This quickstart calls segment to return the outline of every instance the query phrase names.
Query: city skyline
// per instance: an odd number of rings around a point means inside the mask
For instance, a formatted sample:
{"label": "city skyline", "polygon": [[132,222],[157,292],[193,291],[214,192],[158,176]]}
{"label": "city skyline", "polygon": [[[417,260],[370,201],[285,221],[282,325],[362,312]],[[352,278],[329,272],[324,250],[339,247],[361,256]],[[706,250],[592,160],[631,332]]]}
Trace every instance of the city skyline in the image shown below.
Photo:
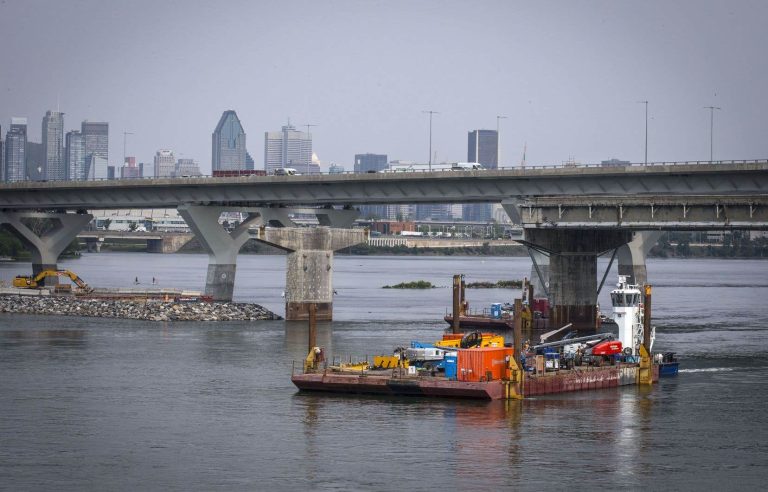
{"label": "city skyline", "polygon": [[[210,171],[208,135],[223,109],[233,108],[252,135],[268,131],[291,115],[298,129],[311,122],[315,151],[326,167],[331,162],[349,166],[356,152],[385,151],[392,159],[426,161],[428,150],[428,118],[420,111],[434,109],[433,144],[438,161],[463,161],[465,132],[470,128],[496,129],[496,115],[507,115],[501,126],[501,166],[518,165],[527,142],[527,161],[532,164],[560,164],[572,156],[580,163],[614,158],[641,163],[644,157],[644,109],[637,101],[649,101],[648,160],[709,160],[711,106],[719,107],[714,123],[714,159],[762,158],[768,154],[763,117],[768,106],[760,91],[768,81],[768,68],[762,61],[760,32],[768,17],[768,4],[757,2],[592,2],[577,6],[564,3],[483,2],[482,8],[467,9],[465,2],[298,2],[304,16],[293,20],[288,8],[276,3],[232,2],[229,9],[218,9],[205,2],[188,2],[183,9],[170,2],[107,4],[83,0],[77,10],[52,2],[6,2],[0,6],[0,42],[15,49],[0,52],[0,66],[8,67],[0,84],[0,119],[4,127],[12,116],[26,115],[32,121],[58,105],[72,122],[88,118],[109,121],[112,141],[131,131],[127,152],[147,162],[158,148],[182,149]],[[204,27],[235,10],[239,12],[226,33],[212,33]],[[306,48],[285,57],[273,56],[287,39]],[[89,56],[73,56],[73,47],[95,38],[103,41],[89,47]],[[253,33],[248,27],[251,18],[272,18],[271,26]],[[472,77],[457,76],[455,61],[472,60]],[[264,153],[258,137],[248,149],[253,157]],[[41,142],[39,125],[29,127],[29,140]],[[194,75],[195,84],[178,84],[179,73]],[[133,36],[114,36],[128,27]],[[345,82],[349,73],[355,73],[355,83]],[[36,64],[18,63],[33,58]]]}

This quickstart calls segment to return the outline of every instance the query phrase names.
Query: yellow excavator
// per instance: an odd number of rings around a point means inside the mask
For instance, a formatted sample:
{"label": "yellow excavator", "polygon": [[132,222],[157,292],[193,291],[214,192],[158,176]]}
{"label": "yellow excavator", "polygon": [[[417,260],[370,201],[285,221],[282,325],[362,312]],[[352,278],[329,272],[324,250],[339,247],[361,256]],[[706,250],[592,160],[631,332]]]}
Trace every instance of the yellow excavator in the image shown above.
{"label": "yellow excavator", "polygon": [[13,281],[13,287],[20,288],[27,288],[31,289],[43,287],[42,281],[48,277],[67,277],[78,287],[85,291],[91,291],[92,289],[77,275],[73,272],[68,270],[52,270],[48,269],[42,271],[36,275],[32,276],[16,276]]}

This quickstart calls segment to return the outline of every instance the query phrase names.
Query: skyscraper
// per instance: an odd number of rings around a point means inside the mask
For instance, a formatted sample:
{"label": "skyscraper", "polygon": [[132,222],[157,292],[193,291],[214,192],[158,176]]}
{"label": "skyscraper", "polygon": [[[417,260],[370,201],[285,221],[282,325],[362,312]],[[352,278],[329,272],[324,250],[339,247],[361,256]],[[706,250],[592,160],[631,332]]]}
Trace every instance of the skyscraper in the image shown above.
{"label": "skyscraper", "polygon": [[312,164],[312,138],[310,134],[296,130],[289,122],[280,132],[265,132],[265,169],[268,174],[273,174],[276,168],[294,168],[300,173],[311,174]]}
{"label": "skyscraper", "polygon": [[[108,165],[109,157],[109,124],[106,122],[90,122],[86,120],[82,122],[81,131],[84,138],[86,162],[92,162],[93,157],[99,158],[94,162],[98,168]],[[93,170],[89,170],[89,174],[94,174]],[[106,170],[104,177],[106,179]]]}
{"label": "skyscraper", "polygon": [[42,141],[44,156],[43,175],[45,179],[54,180],[64,180],[68,179],[64,151],[64,113],[49,110],[43,118],[42,123]]}
{"label": "skyscraper", "polygon": [[246,170],[246,135],[238,117],[234,110],[226,110],[222,115],[212,135],[212,170]]}
{"label": "skyscraper", "polygon": [[27,119],[14,117],[11,120],[10,128],[6,135],[5,146],[5,181],[10,182],[25,180],[26,174],[26,154],[27,132]]}
{"label": "skyscraper", "polygon": [[485,169],[498,169],[498,134],[496,130],[475,130],[468,133],[468,162],[476,162],[482,164]]}
{"label": "skyscraper", "polygon": [[136,164],[136,158],[132,156],[126,156],[124,159],[124,164],[120,171],[120,179],[130,179],[141,178],[140,169]]}
{"label": "skyscraper", "polygon": [[[475,130],[468,133],[468,161],[482,164],[485,169],[498,169],[498,132],[495,130]],[[491,218],[491,204],[468,204],[463,206],[463,216],[464,220],[475,221],[489,221]]]}
{"label": "skyscraper", "polygon": [[176,163],[175,157],[172,151],[168,150],[158,150],[155,155],[154,160],[154,175],[156,178],[167,177],[171,177],[173,174],[175,169]]}
{"label": "skyscraper", "polygon": [[5,161],[4,146],[4,142],[2,134],[2,127],[0,124],[0,182],[5,182]]}
{"label": "skyscraper", "polygon": [[82,181],[87,179],[88,175],[87,163],[85,151],[85,140],[81,132],[75,130],[67,132],[65,140],[66,144],[66,153],[65,151],[67,175],[69,180]]}
{"label": "skyscraper", "polygon": [[181,158],[177,160],[173,174],[174,177],[179,177],[200,176],[201,174],[198,163],[193,159]]}
{"label": "skyscraper", "polygon": [[379,172],[388,168],[388,162],[387,155],[383,154],[375,154],[368,153],[364,154],[355,154],[354,171],[356,173]]}

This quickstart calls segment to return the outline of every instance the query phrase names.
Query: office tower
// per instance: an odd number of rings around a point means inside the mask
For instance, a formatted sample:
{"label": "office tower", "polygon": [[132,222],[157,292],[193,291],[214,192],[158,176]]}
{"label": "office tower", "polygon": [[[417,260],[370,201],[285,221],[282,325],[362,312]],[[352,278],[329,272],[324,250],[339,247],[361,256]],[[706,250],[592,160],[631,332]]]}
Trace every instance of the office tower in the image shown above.
{"label": "office tower", "polygon": [[5,140],[5,181],[9,182],[22,181],[26,179],[26,155],[27,133],[27,119],[15,117],[11,119],[11,124]]}
{"label": "office tower", "polygon": [[494,130],[475,130],[468,133],[468,162],[476,162],[482,164],[485,169],[498,169],[498,133]]}
{"label": "office tower", "polygon": [[171,177],[175,169],[176,161],[173,152],[169,150],[158,150],[154,157],[154,177],[158,178],[165,177]]}
{"label": "office tower", "polygon": [[222,115],[212,135],[212,170],[246,170],[246,135],[241,124],[234,110],[226,110]]}
{"label": "office tower", "polygon": [[201,174],[198,163],[193,159],[180,159],[176,163],[173,175],[175,177],[179,177],[200,176]]}
{"label": "office tower", "polygon": [[44,154],[43,174],[44,179],[53,180],[64,180],[68,179],[64,151],[64,113],[48,110],[42,121],[42,142]]}
{"label": "office tower", "polygon": [[5,182],[5,161],[4,146],[4,142],[2,134],[2,127],[0,124],[0,182]]}
{"label": "office tower", "polygon": [[86,160],[87,164],[87,180],[104,180],[109,179],[110,173],[108,161],[104,158],[92,153]]}
{"label": "office tower", "polygon": [[[92,157],[96,157],[101,160],[94,160],[98,169],[103,162],[108,162],[109,158],[109,147],[108,143],[109,135],[109,124],[106,122],[90,122],[86,120],[82,122],[81,131],[85,140],[85,150],[86,162],[92,162]],[[103,178],[107,177],[105,169]],[[88,174],[94,174],[91,169]]]}
{"label": "office tower", "polygon": [[[486,169],[498,169],[498,132],[495,130],[475,130],[468,133],[468,162],[476,162],[481,164]],[[491,204],[468,204],[463,206],[463,216],[464,220],[473,221],[490,221],[491,217]]]}
{"label": "office tower", "polygon": [[388,162],[387,155],[383,154],[375,154],[368,153],[364,154],[355,154],[354,171],[356,173],[380,172],[387,169],[388,169]]}
{"label": "office tower", "polygon": [[246,151],[246,170],[254,170],[255,168],[255,162],[254,160],[248,151]]}
{"label": "office tower", "polygon": [[265,132],[265,169],[268,174],[273,174],[276,168],[293,168],[303,174],[312,174],[312,138],[310,134],[296,130],[289,122],[280,132]]}
{"label": "office tower", "polygon": [[81,132],[74,130],[67,132],[65,140],[66,148],[65,152],[67,175],[69,180],[80,181],[87,180],[88,174],[87,163],[85,149],[85,140]]}
{"label": "office tower", "polygon": [[43,144],[38,142],[32,142],[27,139],[26,148],[26,172],[25,179],[35,181],[45,180],[44,165],[45,167],[45,154]]}
{"label": "office tower", "polygon": [[120,175],[121,179],[135,179],[141,177],[140,169],[136,164],[136,157],[125,157],[124,164],[120,171]]}

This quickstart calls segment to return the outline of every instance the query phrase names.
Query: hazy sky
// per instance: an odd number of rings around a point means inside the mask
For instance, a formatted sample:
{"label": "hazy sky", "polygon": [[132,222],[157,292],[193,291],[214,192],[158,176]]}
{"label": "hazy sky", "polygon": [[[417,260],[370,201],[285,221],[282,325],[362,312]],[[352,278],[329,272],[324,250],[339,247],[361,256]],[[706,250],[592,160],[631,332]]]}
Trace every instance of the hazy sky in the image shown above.
{"label": "hazy sky", "polygon": [[723,108],[715,114],[715,159],[768,158],[768,60],[765,30],[768,25],[768,1],[300,1],[210,1],[0,0],[0,121],[4,135],[11,116],[28,116],[31,140],[39,141],[43,113],[60,105],[67,129],[77,129],[84,118],[110,122],[110,162],[122,162],[123,131],[129,131],[128,154],[148,163],[159,148],[173,149],[177,156],[198,159],[204,172],[210,170],[211,134],[223,110],[236,109],[247,134],[247,146],[259,169],[263,166],[264,131],[278,131],[288,118],[296,125],[313,123],[314,150],[326,166],[330,161],[350,168],[355,153],[387,153],[390,159],[428,161],[428,117],[422,110],[435,110],[432,145],[439,161],[466,161],[467,131],[479,128],[496,129],[496,115],[508,115],[501,123],[503,165],[518,165],[526,142],[528,164],[558,164],[571,158],[586,163],[614,157],[639,162],[643,160],[644,106],[636,101],[649,100],[649,160],[700,160],[709,159],[709,104]]}

